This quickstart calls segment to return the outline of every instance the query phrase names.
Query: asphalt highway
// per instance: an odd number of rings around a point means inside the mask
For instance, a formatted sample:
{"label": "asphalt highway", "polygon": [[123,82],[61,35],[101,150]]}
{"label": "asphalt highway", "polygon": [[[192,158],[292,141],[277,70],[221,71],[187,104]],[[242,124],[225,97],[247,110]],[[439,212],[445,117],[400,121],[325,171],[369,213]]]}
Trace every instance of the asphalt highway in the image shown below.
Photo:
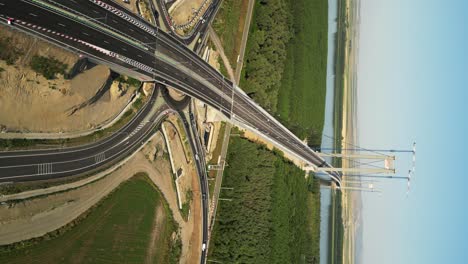
{"label": "asphalt highway", "polygon": [[[204,39],[209,27],[221,5],[221,0],[213,0],[210,5],[202,16],[205,21],[201,20],[198,20],[192,31],[190,35],[185,37],[177,35],[171,27],[172,26],[172,22],[167,13],[167,10],[163,3],[164,0],[156,0],[159,9],[164,14],[160,14],[163,18],[166,28],[170,29],[172,34],[178,39],[183,42],[187,45],[193,42],[199,33],[199,39]],[[198,48],[195,46],[195,50]]]}
{"label": "asphalt highway", "polygon": [[[202,243],[206,245],[205,251],[202,248],[201,257],[201,264],[205,263],[207,254],[208,232],[208,212],[209,204],[208,197],[209,197],[206,167],[205,154],[202,144],[198,135],[196,122],[192,110],[191,98],[186,97],[181,101],[177,101],[171,98],[166,87],[161,87],[161,91],[164,98],[167,103],[172,109],[177,110],[179,117],[182,121],[185,133],[189,140],[191,151],[194,155],[196,168],[200,183],[200,188],[202,195],[202,219],[203,223],[202,234]],[[189,114],[190,120],[187,120],[186,116],[183,110],[187,108],[187,104],[189,107]]]}
{"label": "asphalt highway", "polygon": [[[174,38],[162,32],[158,31],[156,44],[156,56],[151,48],[122,36],[118,31],[109,32],[83,21],[43,7],[33,4],[29,1],[0,0],[4,5],[0,13],[6,16],[25,21],[59,32],[65,33],[118,55],[117,57],[97,52],[96,56],[104,60],[125,65],[126,61],[119,60],[119,56],[124,56],[145,67],[144,69],[134,69],[138,72],[162,81],[193,97],[197,98],[222,112],[226,116],[249,128],[262,134],[309,163],[318,166],[329,166],[306,145],[265,111],[259,107],[246,95],[239,89],[234,88],[232,83]],[[141,32],[134,35],[135,38],[140,35],[144,38],[156,37],[144,27],[137,23],[124,22],[128,14],[121,15],[125,11],[111,11],[96,4],[101,11],[107,12],[107,19],[114,19],[123,25],[118,29],[131,28],[137,33],[138,27]],[[60,39],[69,45],[79,49],[87,47],[68,39]],[[335,181],[339,184],[339,175],[331,174]],[[79,5],[87,3],[92,1],[81,1]],[[87,4],[85,10],[92,10]],[[51,38],[60,38],[52,34]],[[29,29],[34,32],[34,27]],[[48,34],[39,30],[43,34]]]}
{"label": "asphalt highway", "polygon": [[[235,123],[248,128],[275,142],[279,146],[307,162],[319,166],[329,166],[306,145],[265,111],[255,104],[253,100],[189,49],[178,39],[157,29],[109,0],[104,1],[84,0],[79,1],[71,0],[0,0],[0,22],[5,23],[7,17],[16,19],[11,27],[40,37],[53,43],[90,57],[96,58],[111,65],[128,69],[138,74],[171,86],[206,103],[219,111]],[[117,133],[104,140],[81,147],[53,150],[8,152],[0,154],[0,182],[11,182],[50,179],[92,172],[116,162],[133,153],[144,140],[149,137],[163,115],[170,110],[168,106],[161,108],[149,117],[149,122],[142,122],[150,113],[156,97],[154,93],[149,101],[134,119]],[[200,177],[203,200],[203,243],[207,242],[207,189],[203,162],[199,161],[197,167]],[[198,161],[203,155],[198,155],[202,150],[196,136],[191,142]],[[339,184],[340,180],[339,175],[333,173],[329,175]],[[202,252],[202,263],[204,263],[206,252]],[[183,120],[185,124],[194,121]]]}
{"label": "asphalt highway", "polygon": [[161,120],[170,110],[168,106],[164,105],[152,114],[148,120],[144,120],[151,112],[158,92],[156,90],[151,96],[148,101],[130,122],[117,132],[100,141],[78,147],[67,148],[50,150],[50,149],[41,150],[21,151],[0,152],[0,182],[11,182],[53,179],[89,173],[115,163],[131,154],[150,136]]}

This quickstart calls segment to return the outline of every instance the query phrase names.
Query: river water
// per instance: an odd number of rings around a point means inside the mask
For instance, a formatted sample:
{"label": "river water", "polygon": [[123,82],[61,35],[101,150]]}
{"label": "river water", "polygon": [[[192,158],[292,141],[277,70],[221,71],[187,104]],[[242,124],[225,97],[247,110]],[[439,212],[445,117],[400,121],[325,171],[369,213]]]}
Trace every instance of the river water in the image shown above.
{"label": "river water", "polygon": [[[328,43],[327,66],[326,96],[325,117],[321,148],[333,148],[333,142],[332,137],[334,134],[333,120],[334,104],[333,100],[334,96],[334,80],[335,82],[334,68],[335,36],[337,29],[337,21],[338,9],[337,11],[338,0],[328,0]],[[320,244],[320,264],[326,264],[329,262],[328,257],[329,245],[329,222],[331,198],[331,190],[327,187],[321,187],[321,205]]]}

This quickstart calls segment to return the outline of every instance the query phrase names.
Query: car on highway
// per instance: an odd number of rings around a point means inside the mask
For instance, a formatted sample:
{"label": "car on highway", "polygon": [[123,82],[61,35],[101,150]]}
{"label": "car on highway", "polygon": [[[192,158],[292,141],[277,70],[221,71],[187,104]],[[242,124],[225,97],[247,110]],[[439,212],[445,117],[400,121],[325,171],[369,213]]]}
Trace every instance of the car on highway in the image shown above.
{"label": "car on highway", "polygon": [[203,243],[202,246],[202,251],[205,251],[206,247],[206,243]]}

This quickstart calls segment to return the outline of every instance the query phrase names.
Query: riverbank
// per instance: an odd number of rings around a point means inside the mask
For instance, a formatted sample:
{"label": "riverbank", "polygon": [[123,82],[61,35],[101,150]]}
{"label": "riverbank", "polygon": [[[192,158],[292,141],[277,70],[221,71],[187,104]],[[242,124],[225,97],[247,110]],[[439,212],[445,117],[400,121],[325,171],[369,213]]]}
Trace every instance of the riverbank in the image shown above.
{"label": "riverbank", "polygon": [[[342,125],[341,132],[342,140],[341,145],[343,154],[353,154],[345,149],[353,148],[351,147],[359,144],[357,134],[357,99],[356,95],[357,91],[357,75],[359,30],[360,16],[359,18],[360,0],[345,0],[345,22],[349,25],[346,29],[344,38],[345,42],[344,57],[343,91],[342,120]],[[362,227],[361,220],[361,193],[354,191],[342,191],[342,209],[343,207],[342,218],[344,227],[343,248],[343,264],[351,264],[356,263],[356,242],[360,233],[358,230]],[[342,164],[343,167],[354,167],[353,161],[343,159]]]}

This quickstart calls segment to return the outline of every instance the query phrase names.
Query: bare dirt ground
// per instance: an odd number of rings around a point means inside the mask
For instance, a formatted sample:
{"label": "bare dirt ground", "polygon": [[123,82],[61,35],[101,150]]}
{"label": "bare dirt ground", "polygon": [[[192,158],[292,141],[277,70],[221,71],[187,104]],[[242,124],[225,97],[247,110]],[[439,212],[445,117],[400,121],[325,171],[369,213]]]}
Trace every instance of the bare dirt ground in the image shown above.
{"label": "bare dirt ground", "polygon": [[190,20],[194,15],[194,10],[198,10],[203,2],[205,1],[203,0],[177,0],[170,8],[169,10],[168,10],[171,16],[175,23],[179,25],[182,24],[189,22]]}
{"label": "bare dirt ground", "polygon": [[[169,9],[168,11],[175,25],[183,25],[188,23],[192,21],[188,28],[184,29],[178,29],[177,32],[182,35],[190,31],[193,26],[197,23],[211,3],[211,0],[177,0]],[[201,11],[197,16],[197,12],[201,7]]]}
{"label": "bare dirt ground", "polygon": [[13,45],[20,48],[22,54],[14,65],[7,65],[5,61],[0,61],[0,67],[4,69],[0,74],[0,125],[8,131],[39,132],[66,132],[84,130],[95,127],[116,116],[129,100],[132,92],[128,92],[121,96],[112,100],[107,92],[95,103],[85,107],[71,115],[71,109],[93,97],[106,81],[110,74],[109,69],[103,66],[96,66],[83,72],[70,80],[66,80],[60,74],[54,80],[48,80],[35,72],[29,67],[30,59],[36,55],[54,58],[68,65],[68,70],[77,62],[78,57],[74,54],[32,37],[22,34],[15,33],[2,27],[0,31],[0,38],[11,38]]}
{"label": "bare dirt ground", "polygon": [[180,101],[184,99],[185,95],[185,94],[176,90],[172,88],[168,88],[168,92],[171,98],[172,98],[177,101]]}
{"label": "bare dirt ground", "polygon": [[[123,0],[117,0],[116,2],[120,4],[122,6],[127,8],[132,11],[131,12],[135,14],[140,15],[147,21],[154,25],[155,25],[155,21],[152,18],[150,7],[148,0],[130,0],[130,3],[124,3]],[[138,8],[141,10],[141,14],[139,13]]]}
{"label": "bare dirt ground", "polygon": [[177,178],[177,183],[179,187],[180,192],[181,204],[187,202],[187,192],[192,191],[192,183],[191,179],[198,177],[194,167],[194,164],[190,162],[185,152],[184,146],[178,131],[177,130],[175,125],[171,122],[165,122],[166,126],[166,130],[169,138],[169,143],[171,146],[174,164],[176,170],[182,169],[182,175]]}
{"label": "bare dirt ground", "polygon": [[133,13],[138,15],[139,14],[138,11],[137,7],[136,3],[137,5],[137,0],[130,0],[130,3],[124,3],[124,1],[122,0],[117,0],[116,2],[120,4],[122,6],[127,8],[133,12]]}
{"label": "bare dirt ground", "polygon": [[[159,133],[138,153],[119,169],[98,181],[86,185],[80,188],[14,203],[8,202],[0,205],[0,244],[6,244],[41,236],[66,224],[87,210],[108,194],[121,183],[139,172],[146,172],[152,181],[156,184],[167,201],[175,220],[180,225],[180,235],[182,242],[182,254],[180,263],[193,263],[194,259],[199,259],[201,244],[201,217],[200,219],[201,202],[198,178],[193,176],[191,180],[194,196],[192,207],[193,216],[186,223],[179,212],[176,196],[172,181],[169,162],[163,158],[166,147]],[[7,195],[2,200],[7,200]],[[71,186],[77,184],[72,182]]]}
{"label": "bare dirt ground", "polygon": [[219,60],[219,56],[220,56],[219,52],[212,49],[210,49],[210,56],[208,62],[209,64],[217,70],[219,71],[220,67]]}

